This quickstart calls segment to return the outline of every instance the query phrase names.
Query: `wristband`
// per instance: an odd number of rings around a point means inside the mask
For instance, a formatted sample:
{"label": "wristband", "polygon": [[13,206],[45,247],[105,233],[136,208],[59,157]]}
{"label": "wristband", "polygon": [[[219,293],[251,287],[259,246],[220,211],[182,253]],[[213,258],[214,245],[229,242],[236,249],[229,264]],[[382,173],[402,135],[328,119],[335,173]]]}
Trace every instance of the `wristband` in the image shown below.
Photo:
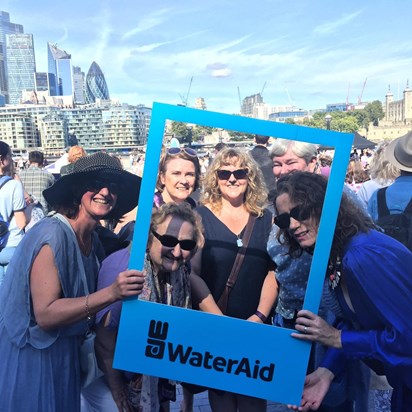
{"label": "wristband", "polygon": [[90,311],[89,305],[88,303],[89,295],[90,294],[86,295],[85,305],[85,309],[87,317],[87,322],[88,324],[92,321],[93,317]]}
{"label": "wristband", "polygon": [[255,313],[255,317],[256,316],[264,323],[266,322],[267,318],[268,317],[264,315],[264,314],[257,310]]}

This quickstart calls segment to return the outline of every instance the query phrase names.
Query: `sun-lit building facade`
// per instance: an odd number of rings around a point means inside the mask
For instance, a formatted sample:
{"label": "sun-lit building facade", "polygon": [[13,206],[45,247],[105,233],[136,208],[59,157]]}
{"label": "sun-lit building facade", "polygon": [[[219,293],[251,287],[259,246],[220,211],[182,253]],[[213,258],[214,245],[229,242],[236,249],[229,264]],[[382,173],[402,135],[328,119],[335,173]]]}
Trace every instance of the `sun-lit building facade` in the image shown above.
{"label": "sun-lit building facade", "polygon": [[85,102],[89,104],[96,102],[97,99],[104,100],[110,100],[108,89],[104,75],[99,66],[96,62],[93,62],[87,74],[85,84]]}
{"label": "sun-lit building facade", "polygon": [[35,57],[33,38],[32,34],[10,34],[6,35],[7,64],[8,82],[8,102],[11,104],[18,104],[21,102],[22,92],[25,90],[34,90],[35,86],[34,81],[34,73],[36,72]]}
{"label": "sun-lit building facade", "polygon": [[60,49],[54,44],[48,43],[48,65],[50,88],[50,96],[69,96],[74,94],[73,85],[72,67],[71,60],[71,55],[65,51]]}

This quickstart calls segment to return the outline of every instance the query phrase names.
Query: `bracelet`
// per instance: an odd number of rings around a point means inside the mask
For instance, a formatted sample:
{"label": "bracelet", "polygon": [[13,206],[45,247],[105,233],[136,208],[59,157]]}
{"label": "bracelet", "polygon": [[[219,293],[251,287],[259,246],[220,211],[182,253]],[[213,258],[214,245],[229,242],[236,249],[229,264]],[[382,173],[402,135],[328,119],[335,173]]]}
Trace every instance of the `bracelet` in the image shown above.
{"label": "bracelet", "polygon": [[93,317],[90,311],[89,304],[88,305],[88,301],[90,294],[86,295],[85,306],[85,310],[87,315],[87,319],[86,317],[88,323],[92,321]]}
{"label": "bracelet", "polygon": [[264,323],[266,322],[267,318],[268,317],[264,315],[264,314],[257,310],[255,313],[255,317],[256,316]]}

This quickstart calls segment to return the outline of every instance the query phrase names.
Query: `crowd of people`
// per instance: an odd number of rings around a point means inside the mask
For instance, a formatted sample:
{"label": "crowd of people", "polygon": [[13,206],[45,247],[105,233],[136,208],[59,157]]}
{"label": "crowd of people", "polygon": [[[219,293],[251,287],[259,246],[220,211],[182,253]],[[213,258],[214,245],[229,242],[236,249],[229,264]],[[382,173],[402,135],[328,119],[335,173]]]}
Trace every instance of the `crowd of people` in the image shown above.
{"label": "crowd of people", "polygon": [[[168,411],[176,396],[175,381],[113,369],[112,365],[123,299],[131,297],[290,329],[292,338],[313,343],[300,405],[289,405],[290,409],[305,411],[367,412],[373,401],[376,411],[412,412],[412,323],[410,316],[412,287],[412,214],[412,133],[378,146],[375,151],[352,152],[327,267],[319,314],[304,309],[304,299],[330,171],[333,166],[333,152],[320,153],[316,145],[276,138],[269,147],[268,137],[256,135],[253,151],[220,145],[208,159],[203,159],[191,147],[164,146],[160,160],[144,269],[128,268],[141,180],[136,168],[137,158],[130,156],[127,172],[120,160],[105,153],[87,155],[82,148],[73,148],[70,162],[58,179],[44,170],[44,155],[36,150],[29,154],[29,167],[16,172],[10,146],[0,141],[0,218],[9,226],[4,242],[0,244],[0,356],[4,363],[0,377],[0,410],[109,412]],[[266,400],[209,388],[209,404],[214,412],[257,412],[267,410]],[[90,381],[82,359],[84,343],[93,336],[95,360],[100,370]],[[192,412],[194,387],[185,383],[181,412]],[[401,234],[386,228],[402,215],[411,227]],[[382,215],[384,209],[392,220]]]}

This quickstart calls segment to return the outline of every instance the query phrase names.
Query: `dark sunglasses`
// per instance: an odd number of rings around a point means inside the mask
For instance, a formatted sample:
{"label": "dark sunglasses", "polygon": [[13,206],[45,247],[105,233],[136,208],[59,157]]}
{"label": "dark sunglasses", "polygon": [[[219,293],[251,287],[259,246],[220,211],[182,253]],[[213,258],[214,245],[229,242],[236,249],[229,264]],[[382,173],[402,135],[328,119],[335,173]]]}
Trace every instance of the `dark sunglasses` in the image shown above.
{"label": "dark sunglasses", "polygon": [[286,229],[290,227],[290,219],[291,217],[296,220],[301,221],[308,219],[310,216],[310,212],[307,210],[301,208],[301,206],[296,206],[288,213],[283,213],[279,215],[277,215],[274,219],[274,223],[281,229]]}
{"label": "dark sunglasses", "polygon": [[98,180],[94,180],[86,184],[86,190],[89,191],[98,193],[101,189],[106,188],[110,191],[111,194],[118,194],[119,192],[119,184],[114,182],[110,182]]}
{"label": "dark sunglasses", "polygon": [[159,240],[162,245],[166,247],[173,248],[178,244],[179,244],[182,250],[190,251],[194,249],[196,246],[196,242],[193,240],[188,239],[180,240],[173,236],[169,235],[160,235],[156,232],[152,230],[152,234]]}
{"label": "dark sunglasses", "polygon": [[192,157],[197,157],[197,153],[194,149],[190,148],[171,147],[173,148],[167,148],[167,154],[172,155],[176,155],[182,152],[183,152]]}
{"label": "dark sunglasses", "polygon": [[233,171],[225,170],[217,170],[217,175],[219,180],[229,180],[230,177],[233,173],[233,175],[237,180],[246,178],[248,173],[248,169],[238,169]]}

